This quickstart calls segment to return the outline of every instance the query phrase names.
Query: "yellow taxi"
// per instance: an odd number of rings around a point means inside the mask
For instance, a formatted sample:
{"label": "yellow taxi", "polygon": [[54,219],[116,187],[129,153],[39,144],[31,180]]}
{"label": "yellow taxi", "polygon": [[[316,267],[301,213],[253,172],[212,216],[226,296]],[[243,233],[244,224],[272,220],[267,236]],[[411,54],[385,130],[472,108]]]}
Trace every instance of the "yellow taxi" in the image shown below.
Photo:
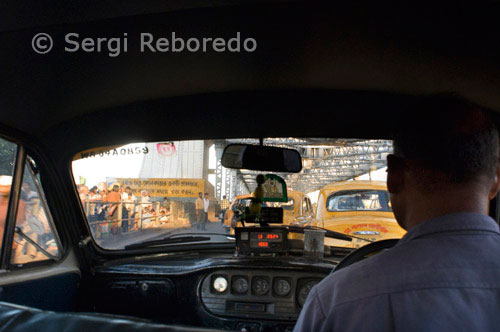
{"label": "yellow taxi", "polygon": [[313,215],[313,210],[311,202],[308,196],[302,192],[291,190],[287,191],[288,198],[288,202],[284,203],[273,203],[273,206],[283,208],[283,225],[298,224],[303,225],[311,222]]}
{"label": "yellow taxi", "polygon": [[224,216],[224,221],[223,223],[225,227],[235,228],[236,219],[234,218],[235,212],[236,209],[247,207],[249,206],[251,200],[252,194],[246,194],[244,195],[240,195],[236,196],[235,200],[231,203],[230,207],[226,212]]}
{"label": "yellow taxi", "polygon": [[364,240],[376,241],[393,238],[400,238],[407,232],[398,225],[392,210],[386,183],[379,181],[347,181],[328,184],[319,191],[315,220],[313,225],[356,237],[352,242],[330,239],[325,239],[325,244],[334,246],[358,248],[370,242]]}

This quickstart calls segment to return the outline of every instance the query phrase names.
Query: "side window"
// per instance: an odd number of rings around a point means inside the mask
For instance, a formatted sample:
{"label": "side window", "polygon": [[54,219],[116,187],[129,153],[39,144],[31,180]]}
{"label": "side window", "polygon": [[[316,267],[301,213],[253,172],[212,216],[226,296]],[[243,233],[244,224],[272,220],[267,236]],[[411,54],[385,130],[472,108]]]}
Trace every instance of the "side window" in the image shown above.
{"label": "side window", "polygon": [[309,197],[306,196],[304,199],[304,214],[309,214],[310,216],[313,212],[313,210],[311,202],[309,198]]}
{"label": "side window", "polygon": [[24,169],[21,193],[16,220],[16,225],[11,258],[11,264],[17,265],[59,258],[59,241],[54,229],[51,216],[48,209],[43,191],[41,187],[39,177],[35,175],[36,169],[34,162],[31,158],[27,157],[26,163]]}
{"label": "side window", "polygon": [[16,155],[17,149],[17,145],[0,138],[0,249],[3,240],[3,236],[5,223],[7,214],[7,210],[8,204],[13,178],[12,179],[13,174]]}

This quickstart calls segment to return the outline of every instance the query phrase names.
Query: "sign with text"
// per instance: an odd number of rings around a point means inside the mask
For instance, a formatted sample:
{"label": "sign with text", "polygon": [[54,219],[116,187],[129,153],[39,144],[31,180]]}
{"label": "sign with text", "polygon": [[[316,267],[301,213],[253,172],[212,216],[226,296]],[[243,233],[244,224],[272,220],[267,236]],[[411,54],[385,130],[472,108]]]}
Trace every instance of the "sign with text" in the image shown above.
{"label": "sign with text", "polygon": [[118,178],[116,182],[120,183],[122,187],[129,187],[134,191],[136,195],[139,195],[141,190],[148,190],[150,197],[186,197],[193,198],[198,197],[198,192],[206,192],[207,185],[205,180],[201,179],[177,179],[155,178],[144,179],[138,178]]}
{"label": "sign with text", "polygon": [[142,155],[146,155],[151,152],[148,147],[140,144],[134,146],[134,144],[130,144],[126,146],[120,145],[104,147],[89,149],[81,152],[77,154],[73,157],[73,161],[84,159],[100,157],[112,157],[123,156]]}

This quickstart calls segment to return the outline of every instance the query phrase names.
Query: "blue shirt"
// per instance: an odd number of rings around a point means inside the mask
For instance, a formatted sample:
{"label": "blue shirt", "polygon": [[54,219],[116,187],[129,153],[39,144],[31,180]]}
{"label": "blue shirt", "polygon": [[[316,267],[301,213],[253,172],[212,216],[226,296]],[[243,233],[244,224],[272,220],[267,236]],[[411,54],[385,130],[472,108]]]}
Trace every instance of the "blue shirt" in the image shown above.
{"label": "blue shirt", "polygon": [[391,249],[338,271],[328,276],[312,289],[293,331],[496,331],[500,331],[500,234],[498,226],[492,218],[477,213],[456,213],[429,220],[414,227]]}

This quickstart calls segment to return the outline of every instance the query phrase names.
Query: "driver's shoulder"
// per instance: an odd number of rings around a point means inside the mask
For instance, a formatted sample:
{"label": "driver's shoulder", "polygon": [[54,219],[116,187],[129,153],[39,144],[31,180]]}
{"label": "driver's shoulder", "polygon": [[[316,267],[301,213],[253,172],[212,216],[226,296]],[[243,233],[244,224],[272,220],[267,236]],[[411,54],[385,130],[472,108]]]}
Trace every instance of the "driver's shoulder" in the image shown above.
{"label": "driver's shoulder", "polygon": [[[436,287],[446,288],[475,287],[486,282],[493,287],[500,289],[500,271],[500,263],[488,254],[480,252],[480,248],[485,246],[487,239],[480,242],[474,238],[466,241],[463,237],[456,239],[452,237],[432,236],[400,242],[392,248],[361,261],[353,264],[331,274],[320,282],[317,290],[319,297],[329,298],[328,303],[335,306],[356,301],[394,293]],[[487,247],[491,249],[498,249],[499,242],[496,236]]]}
{"label": "driver's shoulder", "polygon": [[329,302],[337,305],[348,302],[387,293],[393,291],[396,285],[401,279],[399,275],[405,273],[414,262],[408,259],[408,251],[413,251],[407,246],[397,246],[369,258],[353,264],[331,274],[322,280],[317,286],[317,293],[320,298],[324,295],[329,298]]}

